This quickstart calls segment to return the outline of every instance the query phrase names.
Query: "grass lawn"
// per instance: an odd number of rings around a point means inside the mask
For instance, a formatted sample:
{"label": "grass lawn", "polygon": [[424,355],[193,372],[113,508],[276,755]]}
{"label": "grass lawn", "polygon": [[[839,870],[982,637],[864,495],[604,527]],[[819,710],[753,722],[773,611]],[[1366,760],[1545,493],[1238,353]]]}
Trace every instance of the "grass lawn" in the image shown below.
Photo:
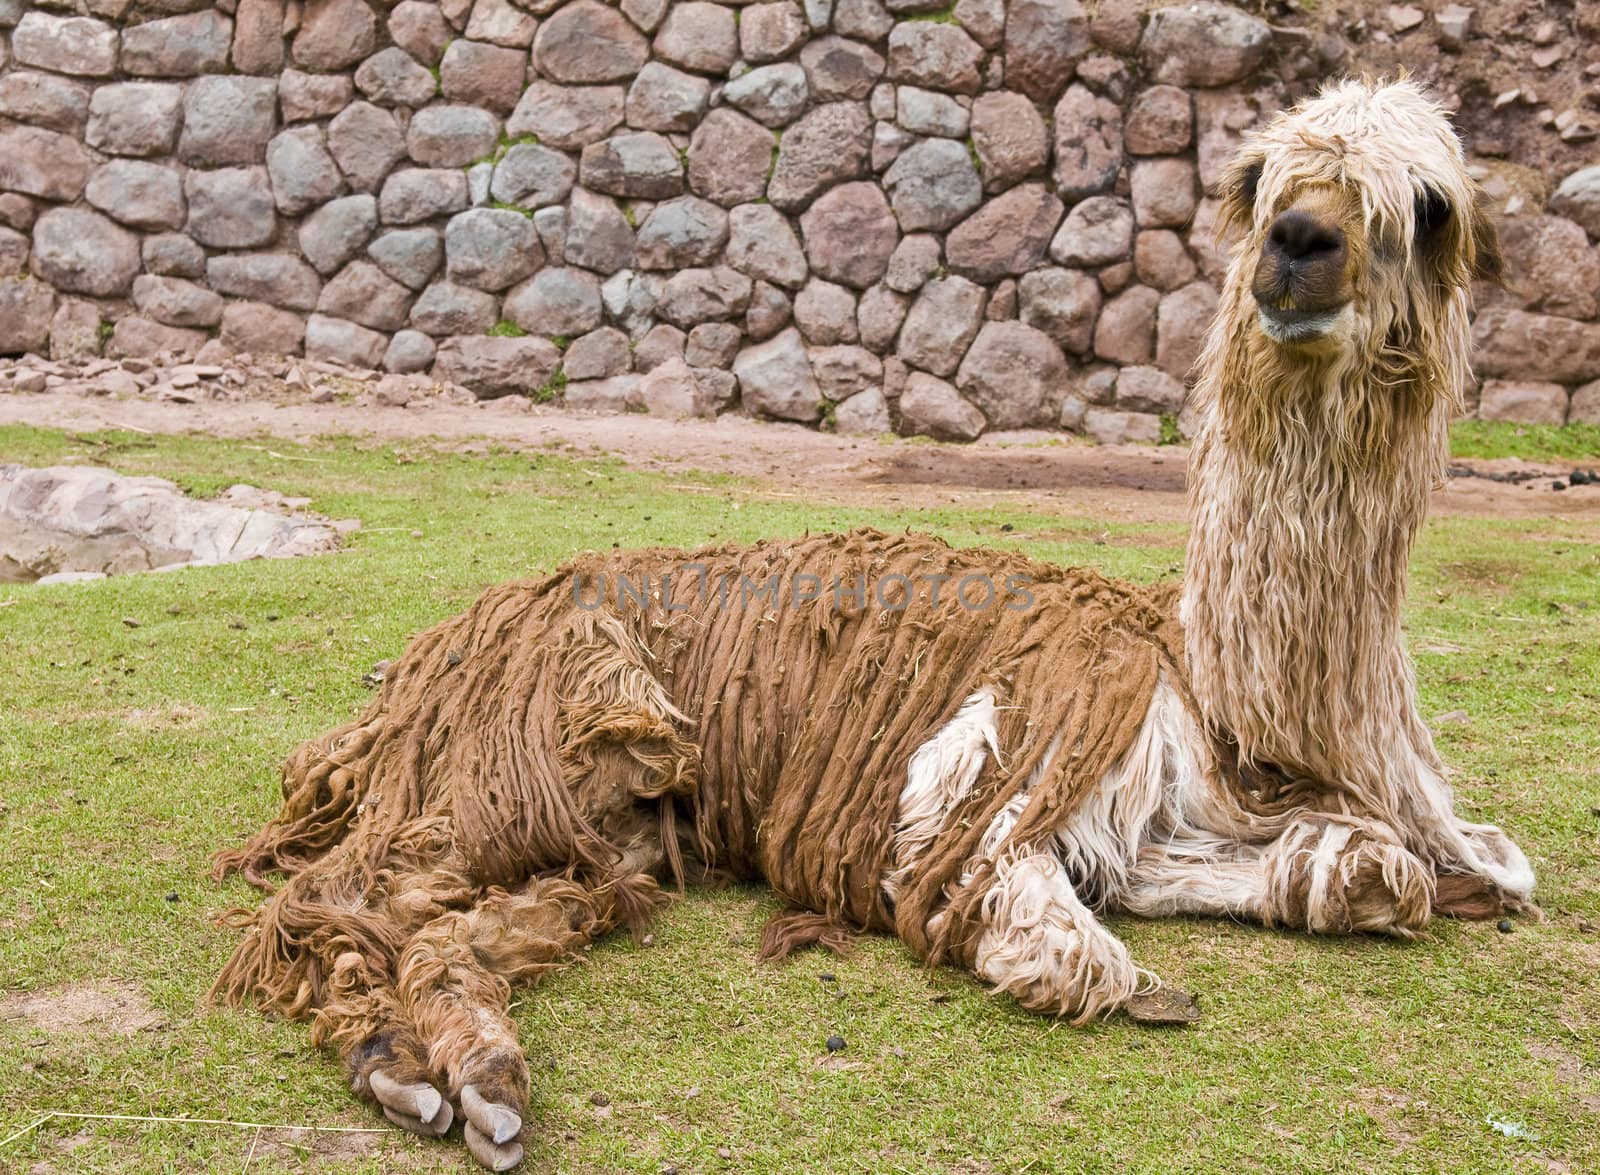
{"label": "grass lawn", "polygon": [[[1199,997],[1205,1020],[1187,1031],[1144,1030],[1119,1020],[1078,1031],[1031,1016],[957,972],[925,970],[894,940],[869,939],[847,960],[809,953],[776,968],[756,964],[753,945],[773,903],[757,888],[697,894],[662,917],[649,947],[614,938],[581,965],[515,997],[534,1072],[528,1171],[952,1172],[1600,1169],[1600,528],[1554,522],[1445,519],[1431,523],[1415,560],[1408,624],[1424,696],[1468,814],[1505,825],[1534,859],[1547,920],[1499,934],[1493,924],[1439,924],[1427,942],[1317,939],[1213,921],[1112,919],[1140,963]],[[807,503],[722,478],[644,475],[574,453],[476,453],[348,440],[256,443],[0,428],[0,459],[40,464],[71,458],[171,477],[200,495],[240,481],[311,497],[319,512],[364,522],[343,554],[44,587],[0,587],[0,1139],[52,1110],[365,1128],[387,1125],[349,1097],[334,1059],[310,1049],[305,1028],[200,1003],[236,938],[215,916],[256,896],[237,879],[219,888],[204,877],[209,853],[243,838],[276,810],[276,764],[296,742],[347,718],[368,701],[361,674],[493,582],[549,569],[577,548],[742,539],[861,524],[931,530],[958,544],[1008,545],[1145,581],[1178,574],[1184,537],[1178,526],[1112,527],[1007,508],[887,511]],[[455,1171],[472,1169],[459,1143],[425,1143],[397,1132],[335,1134],[56,1118],[0,1148],[2,1171]],[[822,1042],[834,1032],[848,1047],[830,1058]]]}

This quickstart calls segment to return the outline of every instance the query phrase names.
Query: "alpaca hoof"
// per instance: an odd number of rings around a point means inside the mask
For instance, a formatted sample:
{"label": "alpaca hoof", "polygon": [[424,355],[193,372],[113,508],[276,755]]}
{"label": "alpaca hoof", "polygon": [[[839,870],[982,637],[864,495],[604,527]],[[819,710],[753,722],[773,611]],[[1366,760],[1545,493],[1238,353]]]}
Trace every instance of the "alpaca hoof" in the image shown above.
{"label": "alpaca hoof", "polygon": [[386,1111],[392,1111],[425,1124],[436,1121],[447,1104],[437,1089],[425,1082],[403,1083],[392,1078],[386,1071],[380,1069],[372,1072],[368,1080],[373,1094]]}
{"label": "alpaca hoof", "polygon": [[400,1112],[387,1105],[382,1106],[383,1113],[391,1122],[410,1132],[426,1138],[435,1138],[444,1136],[449,1130],[454,1121],[454,1111],[448,1102],[444,1102],[431,1121],[425,1121],[417,1117]]}
{"label": "alpaca hoof", "polygon": [[469,1084],[462,1087],[460,1094],[461,1107],[467,1120],[499,1147],[515,1138],[522,1129],[521,1116],[509,1106],[489,1101],[482,1097],[474,1085]]}
{"label": "alpaca hoof", "polygon": [[1404,939],[1414,939],[1420,935],[1430,921],[1434,897],[1431,871],[1403,847],[1358,835],[1353,837],[1342,862],[1341,874],[1344,880],[1343,899],[1351,931],[1383,933]]}
{"label": "alpaca hoof", "polygon": [[524,1156],[524,1148],[520,1143],[512,1141],[502,1145],[497,1144],[477,1127],[469,1117],[464,1130],[465,1141],[469,1151],[477,1162],[488,1169],[499,1172],[509,1170],[521,1162]]}

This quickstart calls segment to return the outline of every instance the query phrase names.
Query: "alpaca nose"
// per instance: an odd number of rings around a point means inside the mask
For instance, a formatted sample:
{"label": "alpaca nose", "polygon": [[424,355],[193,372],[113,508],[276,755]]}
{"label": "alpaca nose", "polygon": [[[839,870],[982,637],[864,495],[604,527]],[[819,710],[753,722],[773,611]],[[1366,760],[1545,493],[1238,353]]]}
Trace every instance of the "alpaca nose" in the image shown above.
{"label": "alpaca nose", "polygon": [[1344,233],[1338,227],[1301,210],[1291,209],[1280,214],[1271,225],[1268,236],[1268,246],[1293,262],[1305,264],[1334,260],[1342,253],[1345,243]]}

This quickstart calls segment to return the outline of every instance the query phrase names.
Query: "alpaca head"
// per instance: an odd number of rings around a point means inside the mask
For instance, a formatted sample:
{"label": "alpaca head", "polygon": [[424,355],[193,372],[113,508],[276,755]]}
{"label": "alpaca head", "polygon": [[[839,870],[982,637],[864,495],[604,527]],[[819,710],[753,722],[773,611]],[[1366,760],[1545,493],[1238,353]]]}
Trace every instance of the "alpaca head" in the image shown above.
{"label": "alpaca head", "polygon": [[1471,281],[1499,272],[1497,237],[1445,114],[1418,86],[1406,81],[1384,85],[1349,80],[1280,115],[1248,139],[1225,176],[1222,221],[1242,233],[1230,269],[1206,377],[1233,386],[1266,414],[1281,418],[1285,400],[1294,400],[1316,417],[1300,423],[1357,429],[1359,446],[1395,441],[1386,426],[1398,418],[1455,406],[1466,375],[1467,321]]}

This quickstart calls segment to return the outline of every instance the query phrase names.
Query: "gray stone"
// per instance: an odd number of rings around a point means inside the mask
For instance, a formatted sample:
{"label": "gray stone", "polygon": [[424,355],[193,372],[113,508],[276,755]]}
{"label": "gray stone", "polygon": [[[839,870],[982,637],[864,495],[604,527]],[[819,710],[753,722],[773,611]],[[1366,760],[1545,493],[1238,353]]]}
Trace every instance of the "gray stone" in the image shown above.
{"label": "gray stone", "polygon": [[1511,381],[1490,379],[1483,384],[1477,415],[1480,420],[1538,424],[1560,425],[1566,422],[1569,404],[1568,390],[1560,384],[1534,381]]}
{"label": "gray stone", "polygon": [[1193,103],[1185,90],[1169,85],[1157,85],[1143,91],[1134,102],[1127,118],[1125,133],[1125,144],[1129,153],[1135,155],[1170,155],[1185,151],[1191,143],[1193,134]]}
{"label": "gray stone", "polygon": [[677,150],[661,135],[651,132],[630,132],[591,144],[583,149],[579,167],[580,182],[587,188],[615,196],[648,199],[664,199],[680,194],[684,187],[683,163]]}
{"label": "gray stone", "polygon": [[[310,0],[305,5],[299,29],[292,42],[291,55],[296,65],[312,71],[333,72],[349,69],[374,52],[377,46],[378,18],[364,0]],[[311,345],[308,335],[308,354]]]}
{"label": "gray stone", "polygon": [[1006,15],[1005,0],[959,0],[951,12],[957,22],[986,49],[993,50],[1000,48],[1003,44]]}
{"label": "gray stone", "polygon": [[631,270],[622,270],[609,277],[601,286],[602,302],[609,317],[633,338],[639,339],[652,328],[655,305],[654,296],[643,278]]}
{"label": "gray stone", "polygon": [[650,62],[642,68],[627,92],[625,112],[628,125],[634,129],[664,132],[691,132],[706,112],[711,86],[709,80],[685,73],[658,62]]}
{"label": "gray stone", "polygon": [[547,338],[582,334],[597,328],[602,322],[602,307],[598,280],[590,273],[570,267],[546,268],[517,287],[506,297],[504,315],[524,330]]}
{"label": "gray stone", "polygon": [[1161,296],[1155,291],[1143,286],[1132,286],[1104,304],[1095,330],[1094,351],[1096,356],[1107,361],[1130,366],[1146,365],[1152,361],[1156,315]]}
{"label": "gray stone", "polygon": [[33,201],[27,196],[13,192],[0,193],[0,224],[24,232],[31,230],[36,210]]}
{"label": "gray stone", "polygon": [[378,219],[376,198],[364,193],[331,201],[316,211],[302,223],[298,231],[298,241],[302,254],[323,276],[336,272],[359,253],[377,227]]}
{"label": "gray stone", "polygon": [[1180,228],[1185,226],[1193,216],[1197,203],[1196,178],[1193,164],[1183,158],[1141,159],[1132,166],[1130,177],[1131,199],[1136,222],[1142,228]]}
{"label": "gray stone", "polygon": [[[666,13],[671,0],[621,0],[620,9],[634,25],[647,34],[653,32],[659,25]],[[551,0],[541,0],[547,4]]]}
{"label": "gray stone", "polygon": [[356,260],[349,264],[323,286],[316,308],[320,313],[356,323],[375,330],[392,331],[405,326],[409,318],[412,294],[408,288],[388,276],[377,266],[366,260]]}
{"label": "gray stone", "polygon": [[885,59],[868,45],[836,36],[828,36],[813,40],[801,51],[800,62],[806,74],[812,99],[817,102],[866,99],[885,70]]}
{"label": "gray stone", "polygon": [[567,209],[567,228],[564,255],[568,264],[581,266],[603,274],[612,274],[633,264],[635,244],[634,231],[614,201],[608,197],[592,193],[582,188],[574,188]]}
{"label": "gray stone", "polygon": [[[863,104],[847,102],[825,104],[808,113],[784,134],[766,194],[773,204],[783,211],[798,211],[828,187],[865,176],[871,144],[871,121]],[[956,144],[957,148],[965,159],[965,151]]]}
{"label": "gray stone", "polygon": [[0,277],[0,354],[13,355],[28,353],[42,354],[46,349],[50,338],[52,317],[55,311],[55,292],[45,283],[30,278]]}
{"label": "gray stone", "polygon": [[873,172],[883,172],[895,163],[904,151],[919,140],[893,123],[880,121],[874,124],[870,161]]}
{"label": "gray stone", "polygon": [[810,97],[809,86],[804,69],[795,63],[779,63],[759,67],[728,82],[722,89],[722,100],[769,127],[784,127],[798,119],[805,110]]}
{"label": "gray stone", "polygon": [[375,370],[380,367],[389,342],[387,336],[354,323],[321,314],[312,314],[307,322],[304,340],[305,355],[310,359],[343,364],[356,368]]}
{"label": "gray stone", "polygon": [[176,170],[151,163],[133,160],[113,160],[98,167],[91,176],[83,193],[88,203],[126,225],[145,230],[177,229],[183,225],[186,211],[181,180]]}
{"label": "gray stone", "polygon": [[1156,82],[1185,87],[1212,87],[1225,85],[1245,78],[1262,63],[1271,43],[1271,30],[1265,21],[1224,4],[1201,2],[1155,9],[1149,17],[1139,44],[1140,61]]}
{"label": "gray stone", "polygon": [[527,54],[522,50],[470,40],[455,40],[447,48],[440,65],[440,89],[445,99],[470,106],[481,106],[499,115],[509,114],[519,105],[527,77]]}
{"label": "gray stone", "polygon": [[355,89],[350,78],[342,75],[314,75],[287,68],[279,76],[279,101],[282,118],[287,123],[329,118],[339,114],[350,104]]}
{"label": "gray stone", "polygon": [[789,220],[768,204],[744,204],[734,208],[729,215],[729,237],[726,254],[728,264],[739,272],[791,289],[798,289],[805,281],[809,272],[804,252]]}
{"label": "gray stone", "polygon": [[1161,418],[1155,414],[1119,411],[1100,408],[1088,408],[1083,417],[1082,426],[1085,433],[1100,444],[1158,443],[1161,436]]}
{"label": "gray stone", "polygon": [[506,133],[512,136],[534,134],[543,145],[564,150],[575,150],[603,139],[624,122],[625,113],[625,90],[619,86],[563,86],[536,80],[523,94],[506,126]]}
{"label": "gray stone", "polygon": [[[424,289],[443,263],[443,244],[437,231],[430,228],[391,230],[374,240],[367,249],[368,255],[391,277],[414,290]],[[376,215],[374,207],[373,218],[375,227]]]}
{"label": "gray stone", "polygon": [[746,347],[736,356],[733,366],[740,385],[742,402],[746,409],[755,414],[810,423],[821,417],[821,390],[812,371],[804,344],[797,330],[787,329],[765,342]]}
{"label": "gray stone", "polygon": [[490,191],[495,200],[525,208],[534,209],[563,202],[571,191],[577,176],[577,167],[566,154],[535,144],[517,144],[509,149],[495,166]]}
{"label": "gray stone", "polygon": [[1600,164],[1575,170],[1561,181],[1549,201],[1550,211],[1579,223],[1591,237],[1600,238]]}
{"label": "gray stone", "polygon": [[649,414],[677,419],[698,416],[711,416],[716,413],[707,391],[695,377],[694,372],[680,359],[674,358],[655,366],[636,383],[633,394]]}
{"label": "gray stone", "polygon": [[939,238],[930,234],[911,234],[902,239],[891,257],[884,279],[885,284],[894,291],[910,294],[920,289],[935,273],[941,264],[942,252]]}
{"label": "gray stone", "polygon": [[1011,0],[1007,8],[1004,31],[1004,67],[1007,86],[1041,103],[1055,102],[1080,60],[1090,49],[1089,21],[1083,6],[1076,0]]}
{"label": "gray stone", "polygon": [[390,11],[387,23],[388,33],[395,45],[426,66],[438,65],[448,44],[455,38],[455,33],[443,16],[438,6],[425,0],[404,0]]}
{"label": "gray stone", "polygon": [[[621,413],[645,408],[638,391],[642,377],[634,374],[623,374],[600,380],[573,380],[563,389],[562,402],[568,411]],[[624,0],[625,7],[631,0]]]}
{"label": "gray stone", "polygon": [[320,126],[308,124],[294,127],[274,137],[266,148],[266,163],[274,200],[279,211],[288,216],[299,216],[341,194],[345,187],[343,176],[327,146],[325,132]]}
{"label": "gray stone", "polygon": [[903,231],[910,232],[926,229],[941,231],[951,227],[982,203],[982,182],[964,144],[948,139],[930,139],[917,144],[904,152],[884,176],[884,183],[892,191],[892,205]]}
{"label": "gray stone", "polygon": [[662,293],[657,300],[657,314],[684,330],[703,322],[729,320],[744,314],[749,305],[752,285],[750,278],[726,266],[712,268],[690,268],[679,271],[666,282]]}
{"label": "gray stone", "polygon": [[685,361],[691,367],[722,368],[731,364],[743,340],[743,334],[739,327],[727,322],[701,323],[690,332],[684,349]]}
{"label": "gray stone", "polygon": [[798,5],[787,0],[778,2],[753,4],[742,11],[738,27],[740,52],[746,61],[757,64],[780,60],[806,41],[808,31],[803,13]]}
{"label": "gray stone", "polygon": [[836,404],[882,384],[883,362],[870,351],[858,346],[838,346],[814,346],[808,348],[808,359],[822,395]]}
{"label": "gray stone", "polygon": [[330,151],[352,189],[359,192],[375,192],[396,165],[406,154],[405,136],[391,112],[365,102],[356,102],[335,117],[328,127],[327,140]]}
{"label": "gray stone", "polygon": [[831,20],[834,0],[802,0],[802,4],[809,26],[813,32],[823,32],[828,28]]}
{"label": "gray stone", "polygon": [[265,167],[238,167],[208,171],[190,170],[184,177],[185,196],[188,204],[187,233],[207,247],[232,249],[253,247],[269,243],[276,233],[277,221],[270,184]]}
{"label": "gray stone", "polygon": [[185,279],[144,274],[134,279],[132,290],[133,302],[141,314],[166,325],[184,327],[211,327],[220,324],[225,302],[218,294]]}
{"label": "gray stone", "polygon": [[1002,190],[1029,176],[1043,172],[1048,161],[1050,148],[1049,131],[1033,103],[1021,94],[1004,92],[985,93],[974,100],[971,115],[971,134],[985,188],[990,191]]}
{"label": "gray stone", "polygon": [[495,209],[474,209],[454,216],[446,227],[445,240],[448,278],[452,281],[490,291],[503,290],[527,277],[544,264],[544,254],[532,221],[521,213]]}
{"label": "gray stone", "polygon": [[620,81],[632,78],[649,58],[649,47],[643,36],[616,10],[594,0],[573,0],[542,24],[534,41],[533,64],[541,76],[563,83],[594,83]]}
{"label": "gray stone", "polygon": [[436,346],[430,336],[414,330],[399,330],[391,339],[383,357],[382,364],[384,370],[396,373],[425,373],[433,364],[436,354]]}
{"label": "gray stone", "polygon": [[85,189],[92,164],[92,157],[76,140],[68,136],[39,128],[23,126],[0,130],[0,187],[9,191],[57,201],[74,201]]}
{"label": "gray stone", "polygon": [[565,244],[568,233],[568,216],[566,207],[552,206],[536,210],[531,218],[546,255],[547,263],[559,265],[566,263]]}
{"label": "gray stone", "polygon": [[876,43],[885,38],[895,24],[894,17],[879,0],[837,0],[833,14],[832,27],[839,35]]}
{"label": "gray stone", "polygon": [[923,435],[946,441],[972,441],[982,434],[987,423],[982,412],[962,398],[954,386],[943,380],[919,371],[912,371],[899,398],[900,432],[912,436]]}
{"label": "gray stone", "polygon": [[688,178],[690,189],[696,194],[726,208],[759,199],[767,193],[768,173],[772,171],[775,139],[772,133],[753,120],[730,109],[715,109],[705,118],[692,136],[688,150]]}
{"label": "gray stone", "polygon": [[11,54],[19,65],[31,66],[57,73],[83,77],[111,77],[117,72],[119,42],[116,29],[101,21],[81,16],[60,16],[33,9],[22,16],[11,35]]}
{"label": "gray stone", "polygon": [[982,81],[980,69],[984,56],[982,48],[957,25],[928,22],[901,22],[891,31],[888,42],[888,73],[892,80],[932,89],[967,94],[977,93]]}
{"label": "gray stone", "polygon": [[449,339],[439,348],[433,371],[433,377],[465,386],[482,400],[513,394],[530,396],[546,386],[555,374],[561,358],[559,350],[543,338],[466,337]]}
{"label": "gray stone", "polygon": [[1162,291],[1176,290],[1194,279],[1199,271],[1183,245],[1182,238],[1174,231],[1162,229],[1147,229],[1137,233],[1134,255],[1135,274],[1141,283]]}
{"label": "gray stone", "polygon": [[33,228],[32,272],[61,291],[109,298],[126,293],[141,265],[139,238],[95,211],[77,208],[53,208],[39,217]]}
{"label": "gray stone", "polygon": [[412,159],[426,167],[439,168],[458,168],[492,153],[500,135],[500,122],[493,114],[475,107],[458,105],[435,105],[416,112],[411,119],[406,138],[407,150]]}
{"label": "gray stone", "polygon": [[856,315],[856,299],[848,288],[813,277],[796,295],[793,307],[794,322],[809,343],[820,345],[857,342],[859,337]]}
{"label": "gray stone", "polygon": [[206,284],[215,291],[230,296],[260,302],[291,310],[308,311],[314,309],[321,289],[321,282],[316,272],[301,259],[287,254],[256,253],[219,255],[208,258],[206,265]]}
{"label": "gray stone", "polygon": [[1116,386],[1116,403],[1118,408],[1128,411],[1158,414],[1175,414],[1182,408],[1185,392],[1183,384],[1177,379],[1157,367],[1143,366],[1130,366],[1122,368]]}
{"label": "gray stone", "polygon": [[896,121],[902,130],[914,134],[958,138],[966,137],[971,125],[971,112],[949,95],[902,84],[896,91]]}
{"label": "gray stone", "polygon": [[562,368],[569,380],[603,379],[626,373],[629,369],[631,360],[628,336],[622,331],[612,327],[602,327],[573,340],[563,354]]}
{"label": "gray stone", "polygon": [[206,167],[260,163],[264,158],[266,147],[276,128],[276,79],[234,75],[199,77],[186,88],[183,103],[183,125],[179,141],[179,157],[187,163]]}
{"label": "gray stone", "polygon": [[719,76],[725,75],[738,56],[739,48],[735,14],[724,5],[703,0],[680,0],[671,5],[654,39],[653,50],[658,58],[687,70]]}
{"label": "gray stone", "polygon": [[1533,215],[1504,218],[1499,227],[1504,263],[1504,287],[1519,300],[1524,309],[1539,310],[1576,319],[1593,318],[1600,309],[1600,253],[1590,247],[1583,227],[1572,220],[1554,216]]}
{"label": "gray stone", "polygon": [[144,238],[141,251],[144,269],[149,273],[160,275],[193,278],[203,277],[206,269],[205,251],[188,236],[180,233],[167,233]]}
{"label": "gray stone", "polygon": [[[283,30],[285,13],[283,0],[239,0],[235,15],[235,29],[231,49],[232,66],[241,73],[269,76],[280,73],[285,61]],[[204,7],[203,3],[194,7]]]}
{"label": "gray stone", "polygon": [[639,268],[649,270],[675,269],[715,264],[729,238],[729,214],[718,206],[693,196],[686,196],[658,204],[640,226],[636,238],[635,263]]}
{"label": "gray stone", "polygon": [[853,182],[834,187],[817,199],[800,219],[810,270],[823,278],[862,290],[883,278],[900,237],[897,221],[881,189],[871,182]]}
{"label": "gray stone", "polygon": [[0,115],[47,129],[81,136],[84,132],[89,113],[91,91],[86,85],[50,74],[23,70],[15,70],[0,77]]}
{"label": "gray stone", "polygon": [[243,301],[229,303],[223,313],[219,338],[232,352],[256,355],[294,355],[301,349],[305,331],[305,322],[300,314],[263,303]]}
{"label": "gray stone", "polygon": [[1534,371],[1553,383],[1576,384],[1600,378],[1600,324],[1582,323],[1561,317],[1531,313],[1508,306],[1490,305],[1479,312],[1473,324],[1474,370],[1484,377],[1519,380]]}
{"label": "gray stone", "polygon": [[122,34],[120,67],[124,73],[146,77],[182,78],[226,72],[234,23],[219,11],[208,10],[153,21],[125,28]]}
{"label": "gray stone", "polygon": [[1060,197],[1072,204],[1112,188],[1124,159],[1121,112],[1114,102],[1098,96],[1081,84],[1074,84],[1067,89],[1055,108],[1055,178]]}
{"label": "gray stone", "polygon": [[1133,212],[1125,200],[1113,196],[1099,196],[1083,200],[1072,208],[1051,243],[1050,256],[1060,264],[1077,267],[1096,267],[1126,260],[1132,247],[1135,224]]}
{"label": "gray stone", "polygon": [[354,79],[356,87],[371,101],[380,105],[419,108],[431,101],[437,92],[438,84],[434,76],[406,51],[397,47],[390,47],[370,57],[357,69]]}
{"label": "gray stone", "polygon": [[1102,302],[1099,284],[1089,275],[1080,271],[1046,267],[1023,275],[1019,284],[1021,321],[1047,334],[1065,350],[1081,356],[1089,354],[1092,348],[1094,332]]}
{"label": "gray stone", "polygon": [[946,240],[945,251],[950,269],[981,282],[993,282],[1004,276],[1024,274],[1039,263],[1062,216],[1063,205],[1044,184],[1023,184],[995,198],[952,230]]}
{"label": "gray stone", "polygon": [[[50,358],[57,362],[84,362],[98,357],[103,349],[102,322],[98,306],[87,300],[69,298],[62,299],[54,315],[49,321],[49,344]],[[6,316],[0,313],[0,320]]]}
{"label": "gray stone", "polygon": [[834,427],[836,432],[842,435],[856,435],[867,436],[884,434],[893,430],[885,397],[881,388],[869,388],[837,406],[834,415]]}
{"label": "gray stone", "polygon": [[207,341],[207,335],[199,330],[171,327],[137,316],[129,315],[118,320],[106,345],[107,355],[146,359],[167,356],[192,357]]}
{"label": "gray stone", "polygon": [[1015,319],[1018,315],[1018,283],[1013,279],[1007,279],[997,283],[991,291],[985,311],[985,319],[991,321],[1003,321]]}
{"label": "gray stone", "polygon": [[465,210],[469,205],[467,176],[457,170],[416,168],[393,173],[385,182],[379,198],[379,217],[384,224],[408,225]]}
{"label": "gray stone", "polygon": [[766,281],[758,280],[752,286],[749,305],[744,320],[744,330],[750,341],[761,341],[772,337],[790,325],[793,317],[791,300],[784,290]]}
{"label": "gray stone", "polygon": [[982,322],[985,294],[982,287],[958,275],[927,282],[912,305],[900,334],[897,353],[906,363],[941,376],[948,376],[956,371],[969,345],[977,334]]}
{"label": "gray stone", "polygon": [[447,282],[438,282],[427,287],[412,306],[409,320],[412,327],[434,337],[481,334],[494,327],[497,316],[497,303],[492,294]]}
{"label": "gray stone", "polygon": [[174,149],[180,123],[183,95],[180,86],[160,83],[124,83],[99,87],[90,101],[86,138],[89,145],[110,154],[132,156],[168,155]]}
{"label": "gray stone", "polygon": [[861,343],[873,351],[884,352],[891,350],[909,309],[910,299],[908,295],[895,291],[880,283],[870,288],[862,294],[857,310],[857,325]]}
{"label": "gray stone", "polygon": [[686,350],[686,334],[678,328],[664,323],[659,323],[649,329],[638,342],[634,350],[634,364],[637,370],[647,372],[665,363],[675,360],[682,361]]}
{"label": "gray stone", "polygon": [[533,15],[523,11],[508,0],[475,0],[465,35],[472,40],[492,43],[499,46],[525,50],[530,48],[539,23]]}
{"label": "gray stone", "polygon": [[1568,411],[1568,423],[1579,424],[1600,425],[1600,381],[1595,381],[1576,388],[1572,394]]}
{"label": "gray stone", "polygon": [[1050,401],[1066,383],[1067,363],[1059,347],[1044,333],[1019,322],[986,322],[961,363],[956,382],[960,390],[983,412],[992,428],[1019,428],[1052,424],[1060,409]]}

